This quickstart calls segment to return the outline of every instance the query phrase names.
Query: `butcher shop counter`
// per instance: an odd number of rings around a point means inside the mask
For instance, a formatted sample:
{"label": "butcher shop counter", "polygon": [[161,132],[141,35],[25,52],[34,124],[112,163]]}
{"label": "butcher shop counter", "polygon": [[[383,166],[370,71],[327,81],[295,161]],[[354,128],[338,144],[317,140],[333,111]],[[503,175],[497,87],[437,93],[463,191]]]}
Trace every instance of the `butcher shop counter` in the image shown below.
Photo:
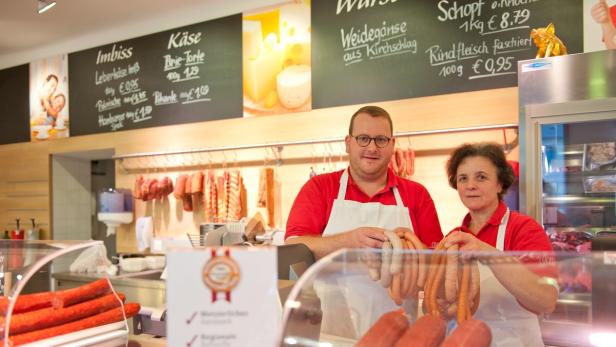
{"label": "butcher shop counter", "polygon": [[[535,274],[551,274],[538,276],[538,281],[556,287],[567,281],[568,269],[586,267],[593,279],[593,292],[586,295],[573,295],[567,292],[558,292],[558,303],[569,303],[544,317],[538,316],[535,328],[538,343],[550,346],[588,346],[600,336],[611,336],[610,345],[616,346],[616,306],[612,304],[616,291],[613,280],[616,276],[616,254],[607,252],[592,252],[587,254],[526,252],[482,253],[467,253],[457,259],[432,250],[384,252],[380,250],[361,249],[357,250],[341,250],[320,260],[302,276],[291,292],[283,313],[283,329],[280,339],[282,346],[314,346],[318,345],[353,346],[361,341],[371,344],[388,336],[397,341],[405,331],[415,325],[427,327],[417,330],[442,332],[441,341],[449,339],[460,328],[458,335],[473,330],[484,344],[495,346],[495,342],[518,346],[527,345],[528,327],[521,326],[509,309],[511,302],[480,285],[480,291],[476,284],[490,278],[493,270],[499,267],[508,273],[508,267],[523,264]],[[390,327],[399,322],[398,336]],[[430,339],[428,335],[420,334],[413,338]],[[453,280],[453,286],[444,282]]]}
{"label": "butcher shop counter", "polygon": [[[108,277],[116,290],[125,294],[128,301],[139,302],[142,306],[158,308],[165,306],[165,282],[160,278],[163,270],[148,270],[139,272],[126,272],[113,276],[109,276],[105,274],[60,272],[52,274],[56,282],[57,289],[64,289],[76,287],[94,280]],[[277,251],[278,275],[278,289],[281,301],[284,303],[294,283],[314,262],[314,257],[304,244],[284,245],[276,247]]]}
{"label": "butcher shop counter", "polygon": [[[109,278],[114,290],[125,295],[127,302],[138,302],[142,308],[141,314],[148,314],[148,320],[143,322],[142,333],[136,332],[135,321],[139,315],[129,325],[131,335],[128,336],[132,342],[131,346],[166,346],[166,339],[157,335],[166,336],[165,318],[166,288],[165,281],[160,279],[161,271],[153,270],[133,273],[124,273],[114,276],[108,276],[101,274],[92,274],[63,272],[52,274],[57,286],[56,290],[61,290],[80,286],[100,278]],[[296,281],[285,279],[278,279],[278,293],[283,304]],[[147,311],[158,310],[161,321],[152,323]]]}
{"label": "butcher shop counter", "polygon": [[[126,300],[137,302],[146,307],[161,308],[165,306],[165,281],[160,279],[161,271],[156,270],[131,273],[125,273],[115,276],[108,276],[100,274],[93,274],[62,272],[51,274],[56,282],[57,290],[72,288],[88,283],[100,278],[108,278],[116,291],[126,295]],[[295,281],[291,280],[281,279],[278,282],[279,294],[281,298],[281,303],[285,301]]]}

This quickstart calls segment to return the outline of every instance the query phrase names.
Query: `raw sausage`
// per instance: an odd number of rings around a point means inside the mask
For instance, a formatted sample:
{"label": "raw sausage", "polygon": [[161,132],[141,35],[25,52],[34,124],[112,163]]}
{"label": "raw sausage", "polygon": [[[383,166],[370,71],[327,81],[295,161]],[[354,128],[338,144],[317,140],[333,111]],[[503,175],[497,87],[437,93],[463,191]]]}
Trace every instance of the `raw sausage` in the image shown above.
{"label": "raw sausage", "polygon": [[463,322],[446,338],[441,347],[486,347],[490,346],[492,339],[492,334],[490,328],[482,321],[474,319],[470,319]]}
{"label": "raw sausage", "polygon": [[[53,293],[51,292],[45,292],[43,293],[39,293],[19,295],[16,300],[13,310],[13,314],[17,313],[30,311],[52,306],[51,305],[51,300]],[[5,297],[0,297],[0,314],[6,315],[8,308],[9,304],[9,300]]]}
{"label": "raw sausage", "polygon": [[380,284],[386,288],[390,286],[392,277],[390,271],[391,262],[392,254],[391,256],[392,250],[391,243],[388,241],[384,241],[382,247],[382,260],[381,269]]}
{"label": "raw sausage", "polygon": [[376,322],[364,335],[357,343],[354,347],[389,347],[394,346],[396,342],[405,332],[408,326],[408,321],[402,309],[390,312],[389,312],[382,315]]}
{"label": "raw sausage", "polygon": [[445,321],[437,316],[428,314],[423,316],[408,328],[396,344],[395,347],[438,347],[445,337],[446,329]]}
{"label": "raw sausage", "polygon": [[398,274],[402,267],[402,249],[403,249],[401,240],[400,239],[395,232],[390,231],[385,229],[384,233],[387,238],[391,244],[393,250],[390,268],[390,272],[393,276],[393,274]]}
{"label": "raw sausage", "polygon": [[457,298],[458,286],[458,255],[459,245],[453,245],[446,250],[447,261],[445,277],[445,299],[450,303],[454,302]]}
{"label": "raw sausage", "polygon": [[136,303],[128,303],[123,306],[124,312],[123,312],[121,307],[115,308],[99,314],[76,321],[69,323],[22,334],[15,335],[9,338],[12,345],[16,346],[52,337],[86,329],[115,322],[122,321],[124,317],[128,318],[133,316],[138,313],[140,309],[140,305]]}
{"label": "raw sausage", "polygon": [[[64,308],[59,309],[49,308],[13,315],[10,321],[9,334],[12,335],[23,333],[66,323],[94,315],[116,307],[120,306],[119,298],[123,303],[125,296],[119,293],[117,298],[115,294],[109,294],[102,297]],[[4,318],[0,318],[0,324],[3,328],[5,324]]]}
{"label": "raw sausage", "polygon": [[107,279],[101,279],[76,288],[73,288],[58,292],[53,293],[51,301],[54,308],[58,309],[82,302],[83,302],[110,292],[111,288]]}

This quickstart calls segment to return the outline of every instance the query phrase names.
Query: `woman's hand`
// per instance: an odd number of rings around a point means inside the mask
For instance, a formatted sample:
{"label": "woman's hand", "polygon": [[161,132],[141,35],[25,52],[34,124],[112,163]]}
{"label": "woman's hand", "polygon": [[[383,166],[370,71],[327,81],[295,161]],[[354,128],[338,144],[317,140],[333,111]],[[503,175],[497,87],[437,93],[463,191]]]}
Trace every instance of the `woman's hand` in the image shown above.
{"label": "woman's hand", "polygon": [[449,233],[446,237],[444,246],[447,248],[455,244],[459,244],[459,251],[497,251],[497,249],[484,242],[480,240],[471,233],[465,232],[458,230],[456,230]]}

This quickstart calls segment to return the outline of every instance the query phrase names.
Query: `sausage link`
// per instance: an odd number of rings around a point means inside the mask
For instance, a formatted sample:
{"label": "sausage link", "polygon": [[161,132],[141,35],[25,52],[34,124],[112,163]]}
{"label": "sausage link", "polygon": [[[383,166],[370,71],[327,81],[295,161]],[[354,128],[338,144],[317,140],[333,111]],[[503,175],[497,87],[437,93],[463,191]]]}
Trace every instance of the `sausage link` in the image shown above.
{"label": "sausage link", "polygon": [[390,271],[391,262],[392,254],[392,247],[390,241],[384,241],[382,247],[382,256],[381,271],[380,284],[386,288],[390,286],[392,278]]}
{"label": "sausage link", "polygon": [[406,347],[410,346],[419,347],[438,347],[445,337],[446,329],[446,325],[444,320],[437,316],[428,314],[421,317],[413,324],[409,327],[395,345],[395,347]]}
{"label": "sausage link", "polygon": [[458,290],[458,255],[459,245],[452,245],[446,250],[446,254],[447,260],[444,287],[445,285],[445,299],[451,303],[456,301]]}
{"label": "sausage link", "polygon": [[409,231],[405,233],[405,237],[408,241],[412,243],[417,251],[418,255],[419,270],[418,274],[417,285],[420,288],[424,288],[426,279],[427,271],[428,270],[426,266],[427,262],[426,259],[426,255],[424,252],[427,248],[419,239],[416,235]]}
{"label": "sausage link", "polygon": [[470,265],[468,262],[464,262],[463,266],[461,283],[460,284],[460,293],[458,297],[458,305],[457,320],[458,324],[459,324],[466,320],[468,315],[467,311],[469,306],[468,297],[469,299],[469,285],[470,269]]}
{"label": "sausage link", "polygon": [[390,242],[393,250],[390,268],[390,272],[392,275],[400,272],[402,265],[402,258],[403,254],[402,252],[403,248],[402,243],[400,239],[396,234],[396,233],[385,229],[384,233]]}
{"label": "sausage link", "polygon": [[401,309],[395,311],[389,312],[382,315],[362,337],[354,347],[390,347],[394,345],[407,329],[409,324],[403,310]]}
{"label": "sausage link", "polygon": [[491,345],[492,335],[490,328],[482,321],[474,319],[470,319],[459,324],[457,328],[443,341],[442,347],[488,347]]}

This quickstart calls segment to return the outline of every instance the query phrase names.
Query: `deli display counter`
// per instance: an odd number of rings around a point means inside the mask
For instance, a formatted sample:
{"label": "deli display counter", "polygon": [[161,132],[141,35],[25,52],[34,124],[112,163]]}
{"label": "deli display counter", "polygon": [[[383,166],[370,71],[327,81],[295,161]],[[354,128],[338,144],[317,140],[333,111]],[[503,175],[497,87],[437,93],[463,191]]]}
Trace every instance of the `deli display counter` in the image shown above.
{"label": "deli display counter", "polygon": [[[35,283],[29,281],[41,273],[51,273],[58,268],[66,267],[82,254],[97,254],[88,250],[101,246],[103,241],[40,241],[0,240],[0,288],[2,292],[0,299],[0,329],[1,335],[0,346],[58,346],[62,345],[81,346],[91,346],[103,344],[110,346],[125,345],[128,340],[128,325],[127,320],[140,311],[140,304],[132,302],[125,302],[125,294],[116,291],[106,276],[86,282],[75,288],[56,290],[49,275],[47,283]],[[96,264],[98,259],[89,259]]]}
{"label": "deli display counter", "polygon": [[[525,346],[538,345],[561,346],[602,346],[616,343],[616,309],[608,304],[616,293],[616,288],[609,284],[616,275],[616,253],[592,252],[581,254],[566,252],[549,253],[545,252],[463,253],[424,251],[395,251],[391,253],[368,249],[352,250],[345,249],[331,254],[313,265],[293,288],[285,305],[280,345],[287,346],[366,346],[385,341],[391,345],[413,339],[429,343],[425,346],[448,346],[452,339],[469,338],[474,346]],[[553,311],[556,298],[544,308],[550,314],[540,315],[514,309],[515,302],[489,284],[496,278],[515,276],[529,269],[543,289],[557,293],[559,302],[568,300],[569,293],[557,290],[558,285],[568,276],[569,268],[586,267],[595,286],[585,296],[576,298],[583,307],[596,309],[591,315],[588,310]],[[558,339],[546,340],[544,318],[555,314],[563,324],[547,332],[551,336],[558,334]],[[393,276],[386,284],[382,281],[387,268]],[[601,341],[605,336],[612,337],[605,345]],[[410,276],[410,288],[405,276]],[[422,275],[424,283],[420,285]]]}

